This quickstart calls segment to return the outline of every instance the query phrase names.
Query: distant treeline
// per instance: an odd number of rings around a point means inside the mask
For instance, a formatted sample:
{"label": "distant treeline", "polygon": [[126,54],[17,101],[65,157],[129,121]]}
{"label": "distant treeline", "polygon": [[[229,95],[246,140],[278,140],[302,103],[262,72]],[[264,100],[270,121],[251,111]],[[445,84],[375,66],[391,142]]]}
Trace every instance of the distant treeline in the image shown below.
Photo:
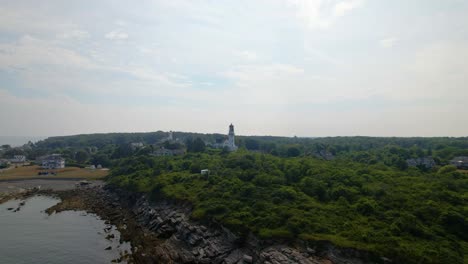
{"label": "distant treeline", "polygon": [[[282,157],[311,156],[327,159],[344,158],[363,163],[371,164],[380,163],[405,169],[406,159],[432,156],[438,165],[446,165],[454,156],[468,156],[468,137],[454,138],[447,137],[425,138],[419,137],[409,138],[387,137],[334,137],[310,138],[261,136],[236,136],[236,143],[240,148]],[[109,164],[111,160],[130,156],[136,154],[134,149],[130,149],[130,144],[140,142],[149,148],[139,152],[146,153],[150,151],[149,146],[155,144],[168,137],[168,132],[158,131],[145,133],[116,133],[77,135],[71,136],[51,137],[36,143],[32,149],[27,153],[31,158],[51,152],[62,153],[67,159],[75,159],[75,154],[79,151],[84,151],[87,155],[86,161],[100,162]],[[182,145],[197,139],[203,141],[208,149],[213,143],[221,143],[226,139],[226,135],[218,134],[209,134],[178,132],[174,132],[173,136]],[[19,150],[13,150],[6,155],[18,154]],[[169,148],[174,146],[165,146]]]}

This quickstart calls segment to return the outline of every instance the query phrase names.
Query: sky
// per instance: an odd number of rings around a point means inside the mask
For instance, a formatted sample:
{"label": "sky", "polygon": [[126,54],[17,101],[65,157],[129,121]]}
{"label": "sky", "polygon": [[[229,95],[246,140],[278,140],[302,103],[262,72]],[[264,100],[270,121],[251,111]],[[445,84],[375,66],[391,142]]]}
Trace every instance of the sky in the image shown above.
{"label": "sky", "polygon": [[1,0],[0,5],[0,136],[46,136],[112,132],[178,131],[212,133],[227,133],[229,123],[235,124],[236,134],[314,137],[320,136],[468,136],[468,0],[238,0],[234,1],[214,0],[141,0],[137,1],[95,0],[66,1],[60,0]]}

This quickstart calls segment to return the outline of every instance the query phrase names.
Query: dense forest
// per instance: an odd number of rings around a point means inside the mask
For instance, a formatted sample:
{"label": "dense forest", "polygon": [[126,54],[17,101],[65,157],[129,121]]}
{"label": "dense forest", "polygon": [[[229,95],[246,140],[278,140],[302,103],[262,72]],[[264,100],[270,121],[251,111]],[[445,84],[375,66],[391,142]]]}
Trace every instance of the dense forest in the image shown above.
{"label": "dense forest", "polygon": [[[468,173],[450,164],[450,160],[457,156],[468,156],[468,138],[384,138],[362,137],[300,138],[272,137],[237,137],[236,142],[240,149],[236,152],[212,148],[211,144],[225,140],[223,135],[174,132],[177,142],[164,141],[168,134],[164,132],[146,133],[82,135],[50,138],[22,149],[9,149],[3,152],[3,157],[22,152],[32,157],[46,153],[61,153],[72,165],[101,164],[113,168],[109,182],[137,192],[147,193],[153,199],[171,199],[190,202],[194,209],[192,215],[193,219],[218,221],[245,238],[250,232],[263,239],[272,239],[312,241],[327,240],[339,246],[365,250],[392,259],[397,263],[467,263],[468,247]],[[174,156],[160,156],[150,155],[159,147],[172,148],[184,148],[186,154]],[[431,166],[423,164],[411,165],[410,161],[423,158],[431,159]],[[143,147],[132,148],[130,143],[141,142]],[[206,175],[199,172],[204,169],[210,170]]]}
{"label": "dense forest", "polygon": [[[413,167],[403,171],[380,163],[367,165],[342,159],[328,161],[305,157],[284,158],[263,154],[240,151],[236,153],[199,153],[176,157],[152,157],[142,156],[123,159],[114,169],[109,181],[135,191],[148,193],[155,199],[162,197],[187,201],[194,205],[193,218],[198,219],[215,219],[242,235],[252,232],[262,238],[273,238],[315,240],[328,240],[340,246],[367,250],[395,260],[400,263],[463,263],[464,256],[467,252],[468,231],[468,174],[457,172],[454,166],[444,166],[435,171],[425,172]],[[200,175],[200,169],[210,169],[210,175]]]}

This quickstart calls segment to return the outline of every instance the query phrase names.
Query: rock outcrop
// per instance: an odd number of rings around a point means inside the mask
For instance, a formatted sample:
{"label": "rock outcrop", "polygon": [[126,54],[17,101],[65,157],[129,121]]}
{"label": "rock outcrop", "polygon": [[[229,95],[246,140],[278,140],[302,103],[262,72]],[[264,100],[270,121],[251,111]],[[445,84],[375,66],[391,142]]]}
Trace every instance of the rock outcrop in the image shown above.
{"label": "rock outcrop", "polygon": [[190,219],[191,211],[191,205],[163,200],[152,203],[144,196],[134,196],[123,191],[114,189],[110,195],[115,195],[114,200],[127,201],[126,206],[131,209],[139,225],[157,236],[162,242],[156,246],[156,258],[163,263],[223,263],[227,264],[242,263],[267,263],[271,264],[294,263],[310,264],[329,263],[371,263],[361,259],[370,259],[371,255],[356,250],[335,248],[330,242],[317,242],[312,245],[298,244],[292,247],[279,241],[262,241],[251,235],[243,240],[218,223],[199,223]]}
{"label": "rock outcrop", "polygon": [[336,247],[326,241],[317,241],[312,243],[284,241],[261,241],[251,234],[242,239],[219,224],[214,222],[200,222],[190,219],[192,209],[189,204],[171,201],[162,199],[156,202],[151,202],[144,196],[120,189],[108,187],[102,188],[96,187],[92,188],[82,188],[73,191],[55,192],[63,201],[45,211],[50,213],[68,210],[84,210],[99,215],[111,229],[113,224],[120,232],[120,239],[130,241],[132,246],[132,253],[129,257],[131,263],[216,263],[220,264],[255,263],[278,264],[294,263],[311,264],[331,263],[344,264],[385,263],[384,259],[377,259],[368,253],[352,249],[344,249]]}

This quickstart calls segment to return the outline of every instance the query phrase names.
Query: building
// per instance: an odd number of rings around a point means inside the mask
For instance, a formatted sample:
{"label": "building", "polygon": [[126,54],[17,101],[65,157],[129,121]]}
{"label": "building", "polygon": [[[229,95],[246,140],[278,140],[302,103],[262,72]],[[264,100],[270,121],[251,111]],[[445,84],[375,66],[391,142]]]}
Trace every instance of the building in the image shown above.
{"label": "building", "polygon": [[450,164],[455,166],[459,169],[468,169],[468,156],[460,156],[453,158],[450,162]]}
{"label": "building", "polygon": [[174,132],[173,131],[169,131],[168,134],[168,136],[160,140],[159,139],[159,143],[160,143],[171,142],[169,143],[179,142],[180,140],[174,136]]}
{"label": "building", "polygon": [[408,159],[406,161],[408,166],[411,167],[423,167],[429,169],[430,169],[437,165],[432,157],[420,157],[422,158],[418,158]]}
{"label": "building", "polygon": [[238,148],[235,144],[235,138],[234,127],[232,123],[231,123],[229,127],[228,138],[226,142],[225,143],[225,147],[227,147],[230,151],[234,151],[238,149]]}
{"label": "building", "polygon": [[132,142],[134,143],[130,143],[130,146],[132,150],[136,150],[144,147],[144,143],[140,142]]}
{"label": "building", "polygon": [[200,173],[202,174],[200,175],[207,175],[211,172],[207,169],[202,169]]}
{"label": "building", "polygon": [[45,169],[56,169],[65,168],[65,159],[60,156],[62,155],[58,154],[52,154],[50,155],[44,156],[39,158],[38,161],[39,159],[42,168]]}
{"label": "building", "polygon": [[26,162],[26,156],[22,155],[14,155],[14,156],[10,161],[13,163],[22,163]]}
{"label": "building", "polygon": [[11,163],[10,160],[6,159],[0,159],[0,168],[8,167],[10,164]]}
{"label": "building", "polygon": [[235,145],[235,138],[234,125],[231,123],[229,127],[228,138],[222,143],[216,143],[211,145],[212,147],[219,148],[226,148],[230,151],[235,151],[239,148]]}

